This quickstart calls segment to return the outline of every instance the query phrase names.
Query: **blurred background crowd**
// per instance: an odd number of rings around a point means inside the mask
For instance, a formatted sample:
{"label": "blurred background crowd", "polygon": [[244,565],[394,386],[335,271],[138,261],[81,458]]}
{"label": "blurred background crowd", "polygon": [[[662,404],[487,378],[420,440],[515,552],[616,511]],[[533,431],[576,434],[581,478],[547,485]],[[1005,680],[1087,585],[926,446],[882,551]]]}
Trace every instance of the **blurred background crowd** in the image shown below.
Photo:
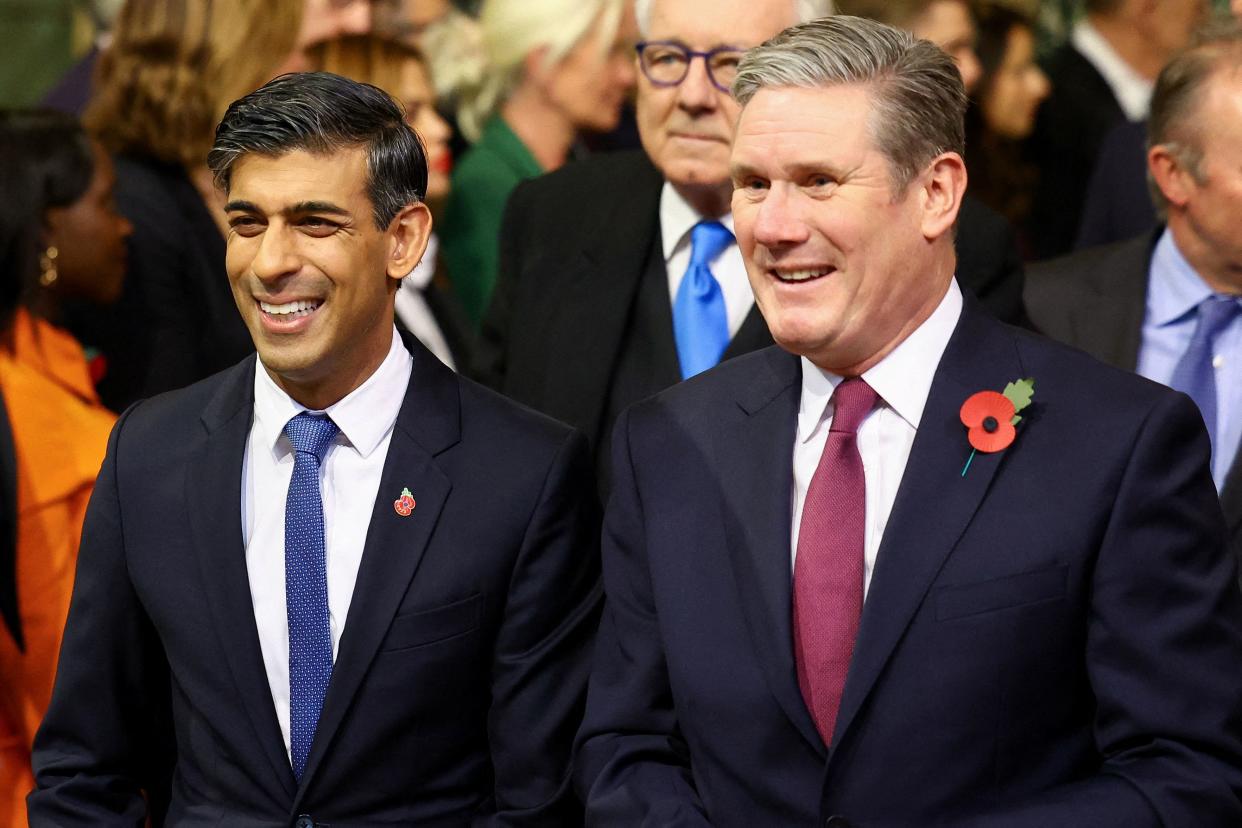
{"label": "blurred background crowd", "polygon": [[[635,47],[644,37],[643,1],[616,0],[0,0],[0,386],[6,411],[0,427],[0,824],[23,824],[30,744],[50,693],[84,511],[114,416],[138,399],[192,383],[239,361],[253,350],[223,271],[227,228],[205,161],[216,124],[228,103],[285,71],[326,70],[375,84],[399,100],[427,147],[430,170],[427,197],[437,228],[427,256],[397,293],[397,318],[446,363],[523,398],[511,381],[520,354],[510,342],[506,369],[494,339],[519,324],[535,330],[551,307],[490,306],[506,261],[502,243],[511,194],[523,182],[597,157],[644,150],[668,180],[677,182],[649,137],[657,133],[634,96],[684,82],[666,73],[693,58]],[[1211,16],[1240,11],[1210,0],[837,0],[835,11],[879,18],[939,44],[955,59],[972,99],[967,122],[969,197],[959,237],[962,270],[970,271],[973,245],[1001,242],[999,276],[965,284],[1006,320],[1055,332],[1057,292],[1039,292],[1037,311],[1022,305],[1023,281],[1032,263],[1139,237],[1146,258],[1167,219],[1166,204],[1149,194],[1148,113],[1159,72]],[[595,406],[594,420],[607,419],[651,383],[623,393],[614,377]],[[629,196],[599,185],[566,206],[584,212]],[[727,76],[732,55],[711,56],[706,70]],[[604,371],[621,378],[638,363],[623,356]],[[729,336],[744,337],[747,301],[730,325]],[[573,422],[573,416],[529,395],[523,400]],[[674,105],[686,113],[695,107],[684,84]],[[599,422],[578,422],[600,446]],[[677,254],[665,238],[670,273]]]}

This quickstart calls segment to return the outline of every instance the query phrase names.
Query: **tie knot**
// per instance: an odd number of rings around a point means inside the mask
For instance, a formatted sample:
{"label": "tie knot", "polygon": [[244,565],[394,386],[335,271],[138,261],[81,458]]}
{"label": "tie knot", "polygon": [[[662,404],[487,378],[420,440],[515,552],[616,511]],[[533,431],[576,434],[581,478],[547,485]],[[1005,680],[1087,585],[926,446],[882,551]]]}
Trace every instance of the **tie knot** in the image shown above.
{"label": "tie knot", "polygon": [[284,432],[297,452],[309,453],[315,456],[317,462],[321,462],[327,447],[339,430],[335,423],[327,416],[318,416],[303,412],[290,419],[284,428]]}
{"label": "tie knot", "polygon": [[1212,339],[1238,315],[1242,308],[1239,304],[1239,298],[1227,295],[1213,294],[1202,301],[1198,307],[1199,325],[1204,328],[1208,338]]}
{"label": "tie knot", "polygon": [[862,421],[877,403],[878,395],[865,381],[858,377],[843,380],[838,384],[832,396],[834,407],[833,419],[830,428],[831,432],[855,433]]}
{"label": "tie knot", "polygon": [[717,221],[701,221],[692,228],[691,235],[691,265],[707,265],[721,254],[728,245],[733,242],[734,236],[724,225]]}

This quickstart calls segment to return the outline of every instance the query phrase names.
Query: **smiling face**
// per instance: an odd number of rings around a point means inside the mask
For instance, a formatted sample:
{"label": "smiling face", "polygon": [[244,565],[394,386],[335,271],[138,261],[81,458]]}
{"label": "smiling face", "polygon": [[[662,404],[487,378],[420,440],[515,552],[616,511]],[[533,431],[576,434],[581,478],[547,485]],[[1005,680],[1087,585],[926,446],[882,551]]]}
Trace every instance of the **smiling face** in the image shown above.
{"label": "smiling face", "polygon": [[[669,181],[680,187],[728,188],[729,151],[739,108],[728,92],[717,89],[708,78],[702,58],[692,59],[686,79],[673,88],[656,86],[640,72],[638,77],[637,120],[642,144],[649,157]],[[755,46],[797,22],[793,1],[785,0],[653,0],[645,41],[674,41],[699,52],[730,46],[746,49]]]}
{"label": "smiling face", "polygon": [[894,193],[887,159],[874,145],[867,125],[872,110],[867,88],[859,84],[810,89],[794,88],[761,89],[742,111],[732,158],[734,223],[755,297],[775,340],[788,351],[805,356],[826,370],[847,376],[860,374],[879,361],[930,315],[946,292],[953,268],[951,229],[966,181],[960,157],[951,152],[937,158],[901,193]]}
{"label": "smiling face", "polygon": [[330,155],[315,155],[299,150],[278,156],[244,155],[232,166],[227,211],[230,229],[227,242],[226,268],[238,307],[251,334],[263,366],[280,387],[305,406],[322,410],[358,387],[383,361],[392,339],[394,295],[400,280],[421,257],[430,228],[430,218],[424,205],[409,205],[383,230],[377,229],[366,189],[366,160],[362,148],[349,148]]}

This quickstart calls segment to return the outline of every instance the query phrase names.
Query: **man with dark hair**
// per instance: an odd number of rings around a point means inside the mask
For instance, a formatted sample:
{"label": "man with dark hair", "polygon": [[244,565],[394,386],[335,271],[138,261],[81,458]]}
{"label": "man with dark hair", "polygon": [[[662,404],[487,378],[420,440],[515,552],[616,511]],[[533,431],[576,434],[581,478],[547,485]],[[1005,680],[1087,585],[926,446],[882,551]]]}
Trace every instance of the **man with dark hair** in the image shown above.
{"label": "man with dark hair", "polygon": [[1069,252],[1075,242],[1091,175],[1107,135],[1125,121],[1142,121],[1147,115],[1153,82],[1166,61],[1188,42],[1191,33],[1209,9],[1208,0],[1085,0],[1085,15],[1074,27],[1069,40],[1052,53],[1043,64],[1053,89],[1039,110],[1034,131],[1028,142],[1040,173],[1029,224],[1036,258],[1043,259]]}
{"label": "man with dark hair", "polygon": [[1041,331],[1085,350],[1104,361],[1189,393],[1198,403],[1212,439],[1214,476],[1229,525],[1232,548],[1242,562],[1242,370],[1242,247],[1236,226],[1242,203],[1242,83],[1236,68],[1242,64],[1242,24],[1228,19],[1202,30],[1189,48],[1170,61],[1157,79],[1148,127],[1147,175],[1156,212],[1166,224],[1130,240],[1081,252],[1035,267],[1025,296],[1032,319]]}
{"label": "man with dark hair", "polygon": [[756,299],[778,346],[740,357],[629,409],[615,425],[613,487],[602,537],[606,600],[574,772],[592,825],[1027,828],[1066,826],[1234,828],[1242,822],[1242,698],[1235,673],[1242,660],[1242,601],[1207,465],[1209,441],[1188,399],[994,319],[956,285],[952,231],[966,183],[963,160],[965,95],[959,75],[943,52],[896,29],[855,17],[836,16],[791,28],[745,55],[732,88],[741,108],[731,159],[735,227]]}
{"label": "man with dark hair", "polygon": [[579,714],[599,600],[595,513],[586,443],[582,436],[459,378],[412,338],[396,334],[393,295],[423,253],[432,220],[422,200],[428,174],[419,141],[392,100],[373,87],[320,73],[282,76],[230,106],[219,127],[209,163],[228,199],[228,278],[258,355],[195,385],[135,405],[117,422],[88,512],[60,671],[34,755],[38,788],[27,801],[32,826],[140,825],[149,801],[169,803],[149,815],[178,826],[557,825],[576,821],[568,779],[570,742]]}

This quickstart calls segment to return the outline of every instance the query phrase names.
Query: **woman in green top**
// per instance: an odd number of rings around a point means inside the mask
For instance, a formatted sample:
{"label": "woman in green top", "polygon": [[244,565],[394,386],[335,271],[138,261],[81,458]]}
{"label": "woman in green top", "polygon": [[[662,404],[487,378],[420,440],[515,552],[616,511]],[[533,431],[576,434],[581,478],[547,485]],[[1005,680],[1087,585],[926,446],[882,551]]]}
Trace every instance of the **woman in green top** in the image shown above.
{"label": "woman in green top", "polygon": [[623,101],[635,78],[630,44],[634,28],[626,0],[485,0],[480,19],[489,64],[476,88],[465,99],[457,117],[463,133],[475,142],[456,165],[442,231],[443,258],[451,281],[475,325],[480,320],[490,298],[498,267],[498,241],[504,205],[511,191],[520,182],[563,165],[579,131],[609,131],[617,125]]}

